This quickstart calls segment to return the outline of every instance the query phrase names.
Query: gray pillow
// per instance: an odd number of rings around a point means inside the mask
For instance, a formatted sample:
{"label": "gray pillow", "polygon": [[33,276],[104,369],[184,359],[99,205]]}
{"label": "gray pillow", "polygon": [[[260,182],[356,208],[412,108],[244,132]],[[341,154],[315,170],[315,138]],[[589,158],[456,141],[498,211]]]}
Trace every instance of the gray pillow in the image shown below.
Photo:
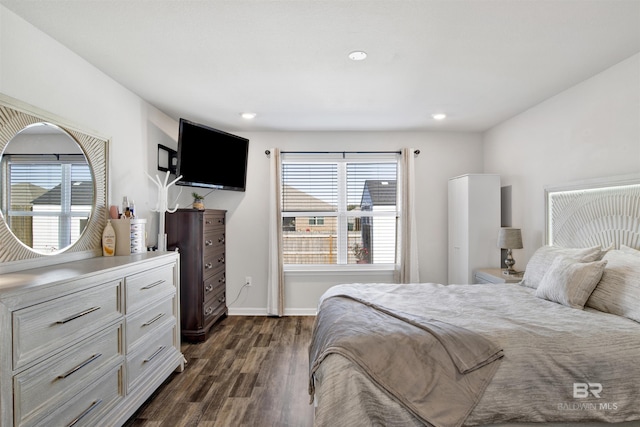
{"label": "gray pillow", "polygon": [[601,246],[596,246],[588,248],[565,248],[557,246],[543,246],[538,248],[527,264],[521,284],[531,288],[536,289],[545,274],[557,256],[571,258],[583,262],[591,262],[601,260],[605,252],[601,251]]}
{"label": "gray pillow", "polygon": [[586,306],[605,312],[625,317],[640,322],[640,257],[617,250],[608,252],[603,259],[609,261],[600,281],[587,301]]}
{"label": "gray pillow", "polygon": [[607,261],[605,260],[584,263],[571,258],[557,256],[543,277],[535,293],[537,297],[549,300],[572,308],[583,309],[586,302],[601,278]]}

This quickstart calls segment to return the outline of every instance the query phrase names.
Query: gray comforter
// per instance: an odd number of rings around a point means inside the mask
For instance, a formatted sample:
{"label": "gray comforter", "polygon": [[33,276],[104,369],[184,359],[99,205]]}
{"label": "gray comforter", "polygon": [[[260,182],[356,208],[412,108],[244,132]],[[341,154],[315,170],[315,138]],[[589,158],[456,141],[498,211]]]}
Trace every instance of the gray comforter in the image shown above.
{"label": "gray comforter", "polygon": [[[504,423],[573,422],[582,423],[595,421],[616,422],[640,420],[640,325],[635,321],[589,309],[577,310],[534,297],[533,290],[517,285],[448,285],[428,284],[402,285],[380,284],[353,284],[334,287],[324,294],[321,302],[334,295],[347,294],[390,309],[425,318],[432,318],[482,334],[504,350],[504,355],[496,372],[481,398],[463,422],[465,426]],[[426,424],[400,400],[385,392],[351,361],[338,354],[325,357],[315,372],[316,425],[357,425],[418,426]],[[444,404],[436,410],[447,412],[449,407]],[[415,374],[414,381],[425,381]]]}
{"label": "gray comforter", "polygon": [[[338,295],[324,300],[318,315],[310,348],[310,395],[314,394],[313,375],[328,354],[340,354],[354,363],[383,390],[401,403],[419,419],[436,426],[459,427],[476,404],[496,371],[502,352],[498,347],[477,333],[433,319],[428,319],[379,306],[356,297]],[[447,411],[438,410],[446,405]]]}

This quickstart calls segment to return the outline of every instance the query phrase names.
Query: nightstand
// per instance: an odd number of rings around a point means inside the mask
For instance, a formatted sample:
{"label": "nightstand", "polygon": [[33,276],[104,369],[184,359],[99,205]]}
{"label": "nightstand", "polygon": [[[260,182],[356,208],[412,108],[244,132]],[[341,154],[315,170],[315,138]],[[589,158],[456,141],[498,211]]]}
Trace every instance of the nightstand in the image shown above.
{"label": "nightstand", "polygon": [[520,272],[516,275],[509,275],[502,273],[506,270],[498,268],[489,268],[485,269],[479,269],[474,271],[474,283],[482,284],[487,283],[517,283],[521,281],[523,277],[524,272]]}

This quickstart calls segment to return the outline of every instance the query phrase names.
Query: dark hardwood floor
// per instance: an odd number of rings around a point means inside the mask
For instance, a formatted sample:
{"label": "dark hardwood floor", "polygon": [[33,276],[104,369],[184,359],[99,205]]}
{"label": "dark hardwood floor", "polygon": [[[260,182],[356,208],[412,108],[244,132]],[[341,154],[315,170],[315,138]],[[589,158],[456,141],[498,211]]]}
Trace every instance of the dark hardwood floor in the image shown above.
{"label": "dark hardwood floor", "polygon": [[213,326],[211,335],[206,342],[197,344],[182,343],[182,351],[187,361],[183,373],[173,373],[168,379],[124,426],[129,427],[157,427],[196,426],[200,427],[227,426],[287,426],[304,427],[313,425],[313,405],[309,405],[308,384],[308,350],[314,318],[310,316],[300,316],[277,318],[261,316],[228,316]]}

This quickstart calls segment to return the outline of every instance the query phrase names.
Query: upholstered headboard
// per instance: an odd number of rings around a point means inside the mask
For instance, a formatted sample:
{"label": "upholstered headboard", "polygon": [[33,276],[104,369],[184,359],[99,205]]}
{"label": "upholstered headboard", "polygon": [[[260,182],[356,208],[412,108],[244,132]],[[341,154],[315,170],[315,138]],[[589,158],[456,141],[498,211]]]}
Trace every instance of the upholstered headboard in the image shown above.
{"label": "upholstered headboard", "polygon": [[622,244],[635,248],[640,248],[640,174],[633,174],[545,188],[546,210],[546,244],[567,247],[588,247],[598,245],[605,247],[613,244],[616,249]]}

